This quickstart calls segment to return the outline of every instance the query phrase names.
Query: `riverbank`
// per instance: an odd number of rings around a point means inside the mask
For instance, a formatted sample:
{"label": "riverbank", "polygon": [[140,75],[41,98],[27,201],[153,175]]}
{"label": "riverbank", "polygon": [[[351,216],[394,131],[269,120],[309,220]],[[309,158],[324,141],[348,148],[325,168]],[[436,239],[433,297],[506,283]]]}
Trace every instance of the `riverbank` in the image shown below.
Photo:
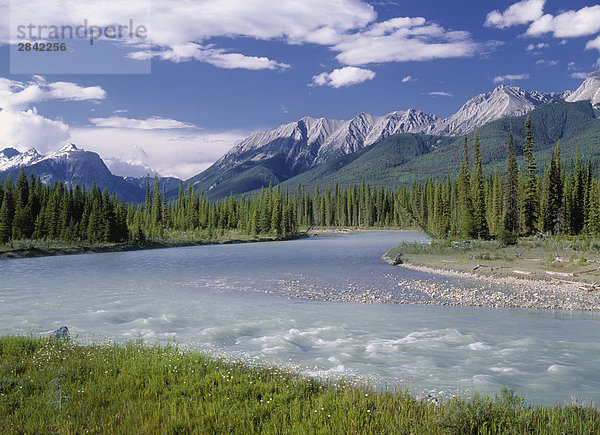
{"label": "riverbank", "polygon": [[550,239],[546,240],[524,239],[514,246],[503,246],[494,241],[448,242],[433,242],[429,244],[403,244],[387,252],[381,259],[393,265],[418,271],[487,284],[476,289],[469,287],[433,285],[417,285],[419,291],[429,296],[434,304],[449,305],[499,307],[520,307],[525,308],[600,311],[600,254],[594,241],[577,239]]}
{"label": "riverbank", "polygon": [[284,239],[266,235],[252,236],[237,232],[230,232],[223,235],[207,239],[197,239],[192,236],[179,234],[173,237],[149,239],[142,241],[135,241],[120,243],[97,243],[85,242],[77,243],[73,242],[37,240],[26,240],[16,241],[0,246],[0,260],[8,259],[53,256],[70,255],[89,253],[117,252],[158,249],[209,245],[266,242],[280,240],[289,240],[308,237],[307,233],[300,233],[296,236],[288,237]]}
{"label": "riverbank", "polygon": [[402,391],[377,392],[342,381],[323,382],[275,367],[262,367],[219,359],[194,351],[182,351],[176,348],[148,347],[132,343],[125,345],[81,345],[75,342],[44,338],[0,337],[0,433],[78,432],[94,431],[128,433],[186,432],[203,433],[411,433],[597,433],[600,429],[599,409],[589,405],[567,404],[548,407],[530,406],[512,392],[505,389],[494,398],[474,394],[467,398],[453,398],[440,403],[430,397],[419,400]]}

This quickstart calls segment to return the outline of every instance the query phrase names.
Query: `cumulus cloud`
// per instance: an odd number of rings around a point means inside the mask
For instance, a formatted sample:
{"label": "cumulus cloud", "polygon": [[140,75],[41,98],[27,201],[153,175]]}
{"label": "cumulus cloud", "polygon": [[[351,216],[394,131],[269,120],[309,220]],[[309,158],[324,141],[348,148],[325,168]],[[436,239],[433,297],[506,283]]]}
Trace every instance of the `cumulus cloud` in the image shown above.
{"label": "cumulus cloud", "polygon": [[508,74],[500,76],[497,76],[493,78],[494,83],[502,83],[508,81],[525,80],[530,78],[530,76],[527,72],[522,74]]}
{"label": "cumulus cloud", "polygon": [[[176,176],[183,179],[187,179],[206,169],[232,147],[241,141],[249,133],[236,131],[207,132],[197,129],[159,129],[111,128],[105,127],[90,126],[71,128],[71,141],[97,153],[114,164],[120,175],[129,175],[134,176],[148,167],[153,169],[164,176]],[[135,167],[130,168],[116,161],[125,162]]]}
{"label": "cumulus cloud", "polygon": [[105,158],[103,159],[112,174],[120,176],[141,177],[148,175],[146,174],[154,175],[156,171],[155,169],[150,167],[142,161],[136,160],[123,161],[115,158]]}
{"label": "cumulus cloud", "polygon": [[14,111],[3,109],[0,113],[0,148],[12,147],[22,151],[32,148],[36,148],[40,153],[46,153],[57,149],[70,139],[69,126],[59,120],[52,120],[37,114],[34,110],[20,111]]}
{"label": "cumulus cloud", "polygon": [[422,61],[447,58],[471,57],[480,50],[479,45],[471,40],[470,33],[463,31],[450,31],[437,24],[428,22],[422,17],[415,18],[397,18],[375,24],[364,30],[344,37],[342,41],[334,45],[331,49],[340,53],[335,57],[340,63],[354,66],[374,63],[391,62]]}
{"label": "cumulus cloud", "polygon": [[[131,18],[137,23],[147,24],[150,29],[150,40],[161,58],[174,61],[195,60],[209,63],[221,68],[274,69],[286,68],[285,64],[260,56],[251,56],[240,53],[232,53],[221,47],[211,46],[210,41],[216,38],[251,38],[259,40],[275,40],[290,44],[314,43],[324,45],[335,44],[346,32],[362,28],[376,19],[374,8],[364,0],[340,0],[333,2],[325,2],[321,0],[283,0],[276,2],[269,0],[201,0],[192,2],[185,0],[152,0],[152,15],[159,18],[148,24],[149,0],[129,0],[125,3],[119,0],[65,2],[61,0],[31,0],[21,8],[12,8],[17,10],[15,22],[30,22],[31,11],[35,11],[35,20],[42,24],[65,25],[81,25],[84,18],[98,26],[108,26],[117,23],[127,24]],[[126,41],[132,44],[131,57],[142,58],[149,54],[135,49],[134,41]],[[191,43],[200,47],[189,47]],[[6,24],[0,30],[6,31]],[[8,40],[5,33],[3,40]]]}
{"label": "cumulus cloud", "polygon": [[59,82],[49,83],[42,77],[38,76],[34,76],[32,81],[28,82],[22,82],[0,77],[0,108],[12,110],[23,110],[38,102],[50,100],[73,101],[98,100],[104,99],[106,95],[105,91],[99,86],[87,87],[82,87],[74,83],[66,82]]}
{"label": "cumulus cloud", "polygon": [[600,31],[600,4],[594,6],[584,7],[578,10],[569,10],[561,13],[555,16],[548,14],[542,16],[534,21],[527,30],[526,34],[530,36],[539,36],[548,33],[552,33],[555,38],[568,38],[586,36],[595,34]]}
{"label": "cumulus cloud", "polygon": [[600,36],[598,36],[598,37],[590,41],[586,44],[586,50],[595,49],[600,51]]}
{"label": "cumulus cloud", "polygon": [[435,96],[452,97],[453,97],[453,94],[443,91],[431,91],[433,92],[429,92],[425,95]]}
{"label": "cumulus cloud", "polygon": [[[224,38],[246,38],[268,41],[276,41],[291,45],[314,44],[325,46],[338,53],[337,58],[341,64],[356,66],[372,63],[413,61],[472,56],[478,51],[479,44],[473,42],[468,32],[448,30],[421,17],[398,17],[378,23],[374,7],[365,0],[338,0],[334,2],[318,0],[282,0],[275,2],[268,0],[202,0],[191,2],[187,0],[152,0],[152,15],[161,18],[152,22],[150,37],[153,50],[148,51],[148,44],[128,40],[124,45],[130,48],[128,56],[134,59],[147,59],[152,56],[165,60],[176,62],[195,60],[226,69],[240,68],[254,70],[286,70],[290,65],[264,56],[239,53],[222,46]],[[80,25],[83,17],[99,26],[107,26],[116,23],[128,23],[130,19],[144,24],[148,14],[148,0],[130,0],[125,3],[119,0],[65,2],[61,0],[30,0],[25,9],[35,12],[35,19],[41,23]],[[7,30],[0,26],[0,32]]]}
{"label": "cumulus cloud", "polygon": [[522,24],[526,24],[538,20],[543,14],[543,9],[545,4],[545,0],[524,0],[510,6],[503,12],[496,10],[491,11],[487,16],[484,25],[487,27],[494,27],[502,29],[508,27]]}
{"label": "cumulus cloud", "polygon": [[143,130],[157,130],[161,129],[165,130],[172,129],[193,129],[198,128],[195,125],[167,118],[156,117],[152,117],[144,119],[140,119],[128,118],[116,116],[105,118],[91,118],[90,122],[97,127],[114,128],[140,129]]}
{"label": "cumulus cloud", "polygon": [[333,71],[330,73],[322,73],[313,77],[312,86],[322,86],[327,85],[335,88],[346,87],[361,83],[374,78],[375,74],[373,71],[366,69],[354,67],[344,67]]}

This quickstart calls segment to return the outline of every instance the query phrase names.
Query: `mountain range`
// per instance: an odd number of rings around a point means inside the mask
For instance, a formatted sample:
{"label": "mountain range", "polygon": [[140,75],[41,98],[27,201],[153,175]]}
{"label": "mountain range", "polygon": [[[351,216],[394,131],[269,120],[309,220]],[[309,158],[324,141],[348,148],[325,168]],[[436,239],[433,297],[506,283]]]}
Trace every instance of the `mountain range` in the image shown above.
{"label": "mountain range", "polygon": [[[112,174],[100,156],[96,153],[77,148],[74,144],[68,143],[55,152],[44,156],[33,149],[21,153],[12,147],[0,151],[0,180],[5,180],[10,174],[15,181],[21,168],[25,168],[27,173],[39,177],[43,184],[52,184],[57,181],[70,185],[83,185],[90,188],[94,182],[102,190],[106,188],[109,192],[114,193],[120,198],[128,202],[141,202],[145,200],[145,189],[146,177],[121,177]],[[165,188],[170,189],[179,184],[179,179],[169,178],[161,178],[161,183],[166,183]]]}
{"label": "mountain range", "polygon": [[[397,152],[388,157],[397,164],[433,152],[454,142],[460,137],[497,120],[508,118],[518,118],[554,101],[583,102],[600,108],[600,70],[589,76],[575,92],[551,93],[524,90],[517,87],[501,85],[490,92],[479,95],[469,100],[453,115],[445,119],[413,109],[398,111],[382,116],[378,116],[362,113],[347,121],[305,117],[296,122],[283,125],[274,130],[254,133],[234,147],[205,171],[188,180],[196,189],[205,191],[213,198],[248,192],[270,184],[283,183],[289,185],[306,182],[307,178],[313,178],[332,165],[340,168],[358,156],[347,157],[397,135],[409,142],[406,147],[398,145]],[[453,170],[445,162],[438,162],[449,170]],[[415,138],[406,134],[431,136]],[[349,177],[339,177],[341,183]]]}
{"label": "mountain range", "polygon": [[[531,114],[537,154],[543,160],[559,140],[563,143],[563,157],[578,154],[600,164],[600,152],[596,155],[596,145],[600,145],[600,70],[589,76],[575,92],[551,93],[528,91],[512,86],[500,85],[491,91],[471,98],[453,115],[445,119],[414,109],[395,111],[383,116],[361,113],[350,120],[334,120],[307,116],[269,131],[256,132],[244,139],[206,170],[186,181],[199,191],[204,191],[213,199],[250,192],[272,184],[281,183],[285,186],[349,184],[363,181],[393,185],[402,185],[430,176],[439,177],[456,170],[460,161],[465,135],[471,135],[477,128],[481,139],[484,170],[502,169],[505,153],[505,144],[510,133],[514,134],[518,151],[524,139],[524,115]],[[22,153],[11,148],[0,151],[0,180],[10,173],[15,177],[22,166],[48,184],[55,181],[90,186],[93,182],[127,201],[136,202],[144,201],[146,177],[121,177],[113,175],[98,155],[68,144],[54,153],[44,156],[33,149]],[[167,178],[162,180],[171,197],[177,194],[179,179]]]}

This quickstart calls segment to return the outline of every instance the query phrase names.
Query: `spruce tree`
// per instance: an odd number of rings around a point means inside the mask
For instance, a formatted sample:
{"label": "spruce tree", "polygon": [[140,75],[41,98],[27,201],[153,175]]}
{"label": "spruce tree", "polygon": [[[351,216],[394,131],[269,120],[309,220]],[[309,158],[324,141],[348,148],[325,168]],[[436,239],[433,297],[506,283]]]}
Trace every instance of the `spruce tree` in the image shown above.
{"label": "spruce tree", "polygon": [[9,241],[12,237],[12,228],[15,210],[14,197],[14,187],[10,173],[5,181],[4,196],[1,209],[0,210],[0,242],[5,243]]}
{"label": "spruce tree", "polygon": [[556,234],[560,232],[559,221],[560,223],[563,203],[563,186],[562,171],[560,157],[560,143],[557,143],[556,147],[552,155],[549,172],[548,187],[548,207],[547,214],[544,218],[548,224],[546,229]]}
{"label": "spruce tree", "polygon": [[504,193],[504,206],[503,229],[508,241],[513,238],[518,233],[519,227],[519,187],[517,163],[512,133],[509,138]]}
{"label": "spruce tree", "polygon": [[536,173],[536,165],[533,150],[534,143],[531,128],[531,116],[529,115],[526,120],[526,142],[524,147],[525,169],[524,175],[525,179],[523,197],[523,216],[522,220],[523,224],[522,233],[525,235],[531,235],[535,230],[537,220],[538,204],[537,184]]}
{"label": "spruce tree", "polygon": [[473,231],[475,236],[482,239],[487,239],[489,236],[489,231],[485,213],[486,211],[485,195],[482,168],[482,164],[478,134],[476,129],[474,140],[474,162],[473,173],[471,179],[471,192],[473,212]]}
{"label": "spruce tree", "polygon": [[470,174],[468,154],[468,139],[466,135],[465,137],[463,159],[458,177],[458,190],[460,206],[460,230],[463,237],[471,237],[475,236],[475,230],[473,212],[473,207],[471,195],[471,189]]}
{"label": "spruce tree", "polygon": [[21,168],[18,175],[15,196],[15,212],[12,227],[12,235],[13,239],[26,239],[30,238],[33,232],[33,217],[31,213],[31,208],[29,202],[29,185],[26,174],[23,168]]}

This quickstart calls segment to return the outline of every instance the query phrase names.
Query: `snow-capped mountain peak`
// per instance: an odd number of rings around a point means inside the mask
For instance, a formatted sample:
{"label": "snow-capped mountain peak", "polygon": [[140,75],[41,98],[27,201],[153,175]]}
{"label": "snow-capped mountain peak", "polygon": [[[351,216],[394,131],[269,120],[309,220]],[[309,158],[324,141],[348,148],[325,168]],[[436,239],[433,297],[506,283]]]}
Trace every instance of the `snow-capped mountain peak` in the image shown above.
{"label": "snow-capped mountain peak", "polygon": [[68,142],[63,146],[57,150],[58,153],[65,152],[79,151],[80,149],[76,147],[73,143]]}
{"label": "snow-capped mountain peak", "polygon": [[32,148],[22,153],[13,148],[6,148],[0,152],[0,171],[3,171],[26,166],[33,164],[43,159],[45,157]]}
{"label": "snow-capped mountain peak", "polygon": [[571,102],[587,100],[590,100],[592,105],[595,107],[600,108],[600,69],[590,74],[578,89],[566,98],[566,101]]}
{"label": "snow-capped mountain peak", "polygon": [[442,121],[434,127],[433,132],[442,135],[460,135],[465,134],[487,123],[506,116],[517,116],[524,115],[538,106],[556,97],[555,93],[546,93],[535,91],[530,92],[517,87],[505,85],[498,85],[493,91],[478,95],[465,103],[457,113]]}

